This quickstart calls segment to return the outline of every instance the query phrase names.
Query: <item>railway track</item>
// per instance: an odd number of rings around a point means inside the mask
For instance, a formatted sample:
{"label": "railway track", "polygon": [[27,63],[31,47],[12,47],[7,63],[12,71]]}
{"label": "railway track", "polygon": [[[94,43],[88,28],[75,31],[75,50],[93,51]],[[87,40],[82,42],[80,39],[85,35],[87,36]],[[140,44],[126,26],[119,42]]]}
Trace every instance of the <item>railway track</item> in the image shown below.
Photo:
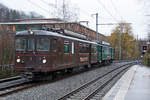
{"label": "railway track", "polygon": [[108,91],[108,85],[109,87],[111,83],[115,83],[114,81],[116,78],[120,78],[121,76],[119,77],[119,75],[123,75],[124,71],[125,73],[126,71],[130,66],[134,64],[135,63],[129,63],[131,64],[124,65],[114,69],[109,72],[105,73],[104,75],[100,76],[93,80],[85,84],[69,93],[58,99],[59,100],[91,100],[89,99],[94,100],[100,100],[100,99],[104,93],[103,89],[107,89]]}
{"label": "railway track", "polygon": [[6,82],[14,80],[21,79],[21,76],[16,76],[14,77],[7,78],[3,79],[0,79],[0,83]]}
{"label": "railway track", "polygon": [[[63,75],[65,76],[58,77],[54,80],[47,81],[45,82],[41,82],[35,83],[25,79],[26,78],[21,78],[21,76],[14,77],[6,79],[0,80],[0,96],[4,96],[14,93],[30,88],[45,84],[47,84],[51,82],[53,82],[64,79],[65,78],[70,77],[74,75],[79,74],[83,72],[87,72],[85,71],[80,71],[82,72],[78,72],[72,73],[72,74],[68,76],[69,75]],[[84,89],[86,87],[86,83],[85,85],[76,90],[71,93],[70,93],[65,96],[61,98],[60,99],[60,100],[64,100],[64,99],[69,97],[69,96],[74,94],[72,93],[75,93],[81,89]],[[92,83],[93,82],[94,82],[94,79],[91,83],[90,81],[87,85]],[[113,68],[112,72],[116,70],[118,68],[114,69]],[[105,76],[107,75],[103,75],[102,77],[101,75],[101,78]],[[111,73],[110,71],[109,73]]]}
{"label": "railway track", "polygon": [[20,77],[22,76],[17,76],[15,77],[14,77],[3,79],[0,80],[0,96],[3,96],[9,94],[13,92],[15,92],[26,87],[29,87],[29,84],[26,84],[30,82],[30,81],[25,79],[25,78]]}

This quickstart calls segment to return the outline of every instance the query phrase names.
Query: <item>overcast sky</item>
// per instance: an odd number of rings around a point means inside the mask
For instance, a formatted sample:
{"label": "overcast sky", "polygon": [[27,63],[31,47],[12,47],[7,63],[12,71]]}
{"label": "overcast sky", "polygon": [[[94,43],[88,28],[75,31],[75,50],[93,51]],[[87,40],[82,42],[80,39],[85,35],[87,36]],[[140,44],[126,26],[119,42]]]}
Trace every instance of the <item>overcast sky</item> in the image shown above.
{"label": "overcast sky", "polygon": [[[64,0],[70,2],[74,7],[79,8],[79,20],[84,21],[89,21],[89,27],[95,30],[95,16],[91,17],[91,14],[99,13],[99,24],[106,23],[118,23],[122,20],[127,22],[128,23],[132,23],[131,26],[133,27],[133,31],[135,38],[138,35],[139,38],[145,38],[147,37],[147,33],[148,27],[147,29],[148,20],[148,16],[144,16],[146,15],[150,15],[149,12],[150,11],[146,11],[147,7],[145,7],[150,5],[146,3],[145,4],[144,0]],[[0,0],[0,3],[4,4],[11,8],[19,10],[26,11],[24,12],[34,11],[46,17],[47,18],[53,17],[51,14],[55,8],[54,9],[56,3],[58,5],[63,0]],[[115,26],[116,25],[111,26],[105,25],[99,25],[99,32],[105,35],[110,35],[112,31],[112,30]],[[50,6],[43,2],[52,3],[54,6]]]}

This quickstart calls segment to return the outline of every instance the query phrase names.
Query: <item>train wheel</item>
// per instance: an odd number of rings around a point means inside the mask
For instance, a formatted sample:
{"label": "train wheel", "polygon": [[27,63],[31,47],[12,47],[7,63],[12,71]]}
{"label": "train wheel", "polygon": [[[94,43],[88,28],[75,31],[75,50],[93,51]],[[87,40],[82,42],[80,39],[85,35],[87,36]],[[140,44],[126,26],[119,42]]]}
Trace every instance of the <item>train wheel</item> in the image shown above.
{"label": "train wheel", "polygon": [[73,69],[74,68],[68,68],[67,71],[67,73],[72,73]]}
{"label": "train wheel", "polygon": [[91,68],[91,64],[88,64],[88,68]]}
{"label": "train wheel", "polygon": [[52,72],[51,74],[52,78],[52,80],[56,79],[56,75],[57,77],[56,72]]}

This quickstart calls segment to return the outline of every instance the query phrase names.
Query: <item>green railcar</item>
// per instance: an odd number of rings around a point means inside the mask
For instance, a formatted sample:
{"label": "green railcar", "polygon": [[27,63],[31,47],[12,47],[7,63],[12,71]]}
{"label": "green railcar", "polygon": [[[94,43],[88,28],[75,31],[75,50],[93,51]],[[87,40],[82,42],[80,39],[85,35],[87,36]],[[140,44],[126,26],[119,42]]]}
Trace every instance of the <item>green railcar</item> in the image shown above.
{"label": "green railcar", "polygon": [[101,62],[102,60],[102,46],[101,45],[97,45],[97,58],[98,62]]}
{"label": "green railcar", "polygon": [[112,52],[111,47],[107,46],[103,46],[102,49],[102,60],[104,61],[113,59],[112,58]]}
{"label": "green railcar", "polygon": [[111,48],[111,58],[113,61],[114,57],[115,49],[113,48]]}

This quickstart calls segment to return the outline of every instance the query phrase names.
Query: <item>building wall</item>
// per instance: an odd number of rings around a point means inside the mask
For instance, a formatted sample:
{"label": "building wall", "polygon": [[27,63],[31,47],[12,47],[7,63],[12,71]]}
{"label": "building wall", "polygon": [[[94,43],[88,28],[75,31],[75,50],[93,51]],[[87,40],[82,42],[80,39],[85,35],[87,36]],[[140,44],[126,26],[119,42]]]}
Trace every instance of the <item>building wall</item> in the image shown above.
{"label": "building wall", "polygon": [[[91,29],[88,28],[80,24],[76,23],[47,23],[45,24],[0,24],[0,33],[4,33],[2,32],[9,33],[16,33],[18,31],[24,30],[28,30],[29,28],[32,29],[42,29],[43,27],[52,28],[57,28],[66,29],[77,33],[82,34],[88,37],[87,38],[87,39],[92,41],[96,40],[96,32]],[[98,34],[98,39],[100,43],[103,41],[107,41],[107,37],[99,33]]]}

